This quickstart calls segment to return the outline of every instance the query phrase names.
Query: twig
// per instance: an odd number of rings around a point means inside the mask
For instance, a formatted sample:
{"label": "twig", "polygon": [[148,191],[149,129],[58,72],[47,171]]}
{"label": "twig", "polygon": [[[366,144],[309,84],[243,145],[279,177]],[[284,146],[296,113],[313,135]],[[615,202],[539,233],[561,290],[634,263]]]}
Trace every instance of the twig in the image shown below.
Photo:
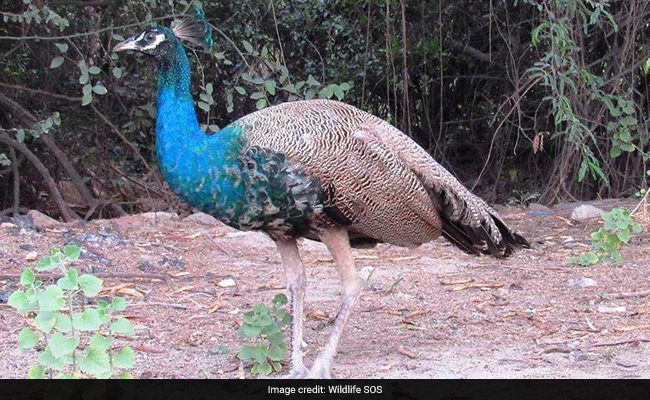
{"label": "twig", "polygon": [[140,160],[147,169],[152,175],[158,184],[162,187],[164,186],[158,175],[154,171],[153,169],[146,160],[137,149],[120,131],[110,120],[93,105],[90,106],[93,110],[111,129],[132,151]]}
{"label": "twig", "polygon": [[650,290],[643,290],[645,291],[613,293],[600,296],[604,299],[621,299],[637,297],[641,297],[650,296]]}
{"label": "twig", "polygon": [[650,342],[650,338],[642,337],[636,337],[638,338],[624,339],[623,339],[611,342],[600,342],[590,345],[590,347],[597,347],[614,346],[624,344],[635,344],[643,342]]}
{"label": "twig", "polygon": [[70,222],[75,220],[76,215],[72,213],[61,196],[61,195],[49,171],[35,154],[21,142],[11,138],[7,135],[0,135],[0,142],[17,150],[21,153],[31,162],[41,175],[53,199],[66,222]]}

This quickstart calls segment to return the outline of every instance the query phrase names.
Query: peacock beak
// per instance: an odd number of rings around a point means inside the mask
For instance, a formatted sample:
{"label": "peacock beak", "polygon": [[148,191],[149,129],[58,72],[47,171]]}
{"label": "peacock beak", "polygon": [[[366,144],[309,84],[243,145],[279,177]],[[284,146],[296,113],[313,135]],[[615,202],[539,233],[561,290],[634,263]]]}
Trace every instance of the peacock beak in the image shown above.
{"label": "peacock beak", "polygon": [[140,36],[138,35],[131,37],[118,44],[113,48],[113,52],[117,52],[129,50],[138,50],[136,42],[136,39]]}

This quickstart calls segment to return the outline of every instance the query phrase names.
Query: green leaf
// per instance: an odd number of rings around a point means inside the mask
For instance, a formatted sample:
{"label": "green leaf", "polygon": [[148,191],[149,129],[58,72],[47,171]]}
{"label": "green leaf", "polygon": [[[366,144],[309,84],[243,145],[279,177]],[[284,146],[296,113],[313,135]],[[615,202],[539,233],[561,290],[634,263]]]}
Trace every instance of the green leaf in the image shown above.
{"label": "green leaf", "polygon": [[55,315],[55,322],[54,327],[59,331],[63,333],[67,333],[71,331],[72,329],[72,325],[69,316],[61,313],[62,312],[56,312]]}
{"label": "green leaf", "polygon": [[277,330],[279,331],[273,333],[267,334],[267,338],[272,346],[276,346],[281,344],[284,340],[284,335],[281,331]]}
{"label": "green leaf", "polygon": [[271,366],[268,362],[263,362],[261,363],[256,365],[252,368],[251,369],[251,373],[255,374],[256,375],[266,375],[270,374],[273,370]]}
{"label": "green leaf", "polygon": [[126,302],[125,298],[121,297],[118,296],[113,299],[110,306],[112,310],[117,311],[123,311],[126,307]]}
{"label": "green leaf", "polygon": [[133,325],[126,318],[122,317],[116,321],[110,324],[110,328],[112,332],[119,334],[126,335],[124,336],[129,336],[133,335],[134,331]]}
{"label": "green leaf", "polygon": [[287,353],[287,348],[283,346],[279,345],[277,346],[272,346],[269,350],[268,354],[268,358],[273,361],[283,361]]}
{"label": "green leaf", "polygon": [[35,275],[32,269],[31,268],[27,268],[21,273],[20,282],[23,286],[28,286],[32,285],[35,281]]}
{"label": "green leaf", "polygon": [[123,70],[119,67],[114,67],[112,70],[112,72],[116,79],[117,78],[121,78],[123,74]]}
{"label": "green leaf", "polygon": [[87,274],[83,274],[85,275],[80,276],[78,280],[79,285],[85,296],[89,297],[93,297],[97,295],[101,289],[103,281],[95,276]]}
{"label": "green leaf", "polygon": [[41,272],[46,271],[50,271],[55,269],[59,267],[60,263],[58,259],[51,256],[44,256],[37,262],[35,266],[36,270]]}
{"label": "green leaf", "polygon": [[134,378],[130,373],[126,372],[123,372],[118,375],[119,380],[120,379],[134,379]]}
{"label": "green leaf", "polygon": [[98,84],[93,87],[93,92],[99,95],[104,95],[108,92],[106,88],[102,85],[100,84]]}
{"label": "green leaf", "polygon": [[19,291],[14,291],[10,296],[8,300],[8,305],[14,308],[21,314],[27,314],[35,308],[36,302],[32,300],[27,296],[25,292]]}
{"label": "green leaf", "polygon": [[212,95],[213,91],[213,87],[212,83],[207,83],[209,84],[206,84],[205,90],[208,95]]}
{"label": "green leaf", "polygon": [[64,305],[64,294],[62,290],[57,286],[48,286],[46,290],[42,292],[38,296],[39,311],[59,311]]}
{"label": "green leaf", "polygon": [[56,314],[58,314],[54,312],[40,311],[34,320],[34,325],[40,330],[48,334],[56,324]]}
{"label": "green leaf", "polygon": [[113,339],[109,338],[97,333],[95,333],[91,338],[89,342],[89,346],[101,350],[107,350],[109,349]]}
{"label": "green leaf", "polygon": [[58,68],[64,63],[65,59],[61,56],[57,56],[53,59],[52,60],[50,65],[50,69],[54,69]]}
{"label": "green leaf", "polygon": [[307,80],[306,83],[311,86],[320,86],[320,83],[317,81],[315,79],[312,75],[309,75]]}
{"label": "green leaf", "polygon": [[203,101],[198,101],[197,104],[199,108],[206,112],[209,112],[210,108],[209,104]]}
{"label": "green leaf", "polygon": [[261,347],[259,344],[255,346],[243,346],[238,353],[237,357],[243,360],[253,360],[259,363],[266,361],[267,352],[267,348]]}
{"label": "green leaf", "polygon": [[128,347],[123,347],[120,351],[113,355],[113,363],[114,367],[121,368],[132,368],[135,363],[135,354],[133,349],[127,346]]}
{"label": "green leaf", "polygon": [[625,229],[617,232],[616,234],[620,241],[627,244],[629,242],[630,236],[630,231],[626,229]]}
{"label": "green leaf", "polygon": [[97,75],[97,74],[101,73],[101,69],[99,67],[95,66],[91,66],[88,70],[88,73],[93,75]]}
{"label": "green leaf", "polygon": [[81,105],[84,106],[86,106],[93,102],[93,98],[92,93],[90,93],[88,94],[83,96],[82,99]]}
{"label": "green leaf", "polygon": [[82,85],[88,84],[90,80],[89,74],[85,73],[81,75],[80,74],[79,83]]}
{"label": "green leaf", "polygon": [[280,293],[275,296],[274,297],[272,300],[272,304],[275,304],[276,306],[280,306],[288,304],[288,300],[285,294]]}
{"label": "green leaf", "polygon": [[51,336],[48,346],[52,353],[55,358],[60,358],[66,355],[71,355],[77,347],[79,343],[79,338],[67,338],[60,333],[56,332]]}
{"label": "green leaf", "polygon": [[81,370],[87,374],[98,375],[104,374],[110,371],[110,361],[108,353],[104,350],[99,349],[92,347],[87,347],[85,354],[79,357],[79,365]]}
{"label": "green leaf", "polygon": [[64,43],[55,43],[55,45],[59,51],[63,53],[67,52],[69,47],[68,44]]}
{"label": "green leaf", "polygon": [[54,356],[49,346],[47,346],[43,352],[39,356],[37,359],[40,364],[46,367],[58,370],[63,370],[65,367],[65,365],[71,363],[72,359],[70,356],[65,356],[58,358]]}
{"label": "green leaf", "polygon": [[75,313],[74,322],[74,326],[78,329],[82,331],[94,331],[98,330],[102,323],[100,316],[97,310],[93,309],[88,309],[81,314]]}
{"label": "green leaf", "polygon": [[44,379],[45,369],[43,366],[37,365],[32,365],[27,375],[27,379]]}
{"label": "green leaf", "polygon": [[243,338],[253,338],[257,337],[260,333],[261,332],[259,328],[250,324],[246,323],[244,323],[240,329],[238,333],[239,336]]}
{"label": "green leaf", "polygon": [[78,271],[73,269],[68,269],[65,277],[61,278],[57,281],[57,286],[64,290],[76,290],[78,286]]}
{"label": "green leaf", "polygon": [[236,86],[234,89],[241,95],[246,95],[246,91],[243,87],[239,86]]}
{"label": "green leaf", "polygon": [[254,49],[251,43],[247,41],[243,40],[245,41],[242,42],[245,49],[248,53],[253,53],[254,51]]}
{"label": "green leaf", "polygon": [[18,338],[18,345],[21,350],[26,351],[32,348],[38,343],[39,339],[38,335],[32,330],[26,327],[24,327],[20,332]]}
{"label": "green leaf", "polygon": [[263,108],[267,106],[267,102],[266,99],[262,98],[263,99],[259,99],[256,103],[256,107],[258,110]]}
{"label": "green leaf", "polygon": [[81,249],[79,246],[71,245],[66,245],[63,249],[63,253],[67,256],[70,261],[76,261],[79,257],[81,253]]}
{"label": "green leaf", "polygon": [[265,81],[265,87],[267,91],[270,95],[275,95],[276,93],[276,82],[273,80],[268,80],[270,81]]}

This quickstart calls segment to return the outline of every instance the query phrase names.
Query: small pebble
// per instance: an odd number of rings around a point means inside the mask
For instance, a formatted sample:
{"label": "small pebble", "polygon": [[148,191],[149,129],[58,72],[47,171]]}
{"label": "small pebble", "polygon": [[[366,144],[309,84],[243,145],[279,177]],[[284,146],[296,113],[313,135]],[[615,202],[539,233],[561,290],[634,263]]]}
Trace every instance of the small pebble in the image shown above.
{"label": "small pebble", "polygon": [[230,278],[220,281],[217,285],[220,287],[231,287],[236,286],[236,282],[234,279]]}
{"label": "small pebble", "polygon": [[580,279],[576,281],[569,284],[568,287],[574,289],[584,289],[582,288],[597,286],[597,282],[593,279],[584,277],[581,277]]}
{"label": "small pebble", "polygon": [[38,253],[35,251],[31,251],[25,256],[25,260],[30,262],[36,260],[38,256]]}
{"label": "small pebble", "polygon": [[609,307],[603,305],[599,305],[598,308],[598,312],[605,313],[622,313],[626,312],[626,308],[625,306],[621,306]]}

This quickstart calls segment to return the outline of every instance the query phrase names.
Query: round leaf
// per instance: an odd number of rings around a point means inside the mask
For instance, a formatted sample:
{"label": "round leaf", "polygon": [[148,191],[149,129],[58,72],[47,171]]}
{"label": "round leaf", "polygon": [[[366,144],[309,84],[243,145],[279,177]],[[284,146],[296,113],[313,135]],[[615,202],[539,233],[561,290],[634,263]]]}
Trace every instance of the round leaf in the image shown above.
{"label": "round leaf", "polygon": [[38,343],[39,339],[38,335],[32,330],[26,327],[24,327],[20,332],[18,338],[18,344],[20,349],[24,351],[28,350],[34,347]]}
{"label": "round leaf", "polygon": [[102,284],[102,280],[92,275],[84,274],[78,280],[79,285],[85,296],[89,297],[93,297],[97,295],[101,288]]}
{"label": "round leaf", "polygon": [[64,62],[64,58],[62,56],[58,56],[51,60],[50,68],[53,69],[59,68],[63,63]]}

